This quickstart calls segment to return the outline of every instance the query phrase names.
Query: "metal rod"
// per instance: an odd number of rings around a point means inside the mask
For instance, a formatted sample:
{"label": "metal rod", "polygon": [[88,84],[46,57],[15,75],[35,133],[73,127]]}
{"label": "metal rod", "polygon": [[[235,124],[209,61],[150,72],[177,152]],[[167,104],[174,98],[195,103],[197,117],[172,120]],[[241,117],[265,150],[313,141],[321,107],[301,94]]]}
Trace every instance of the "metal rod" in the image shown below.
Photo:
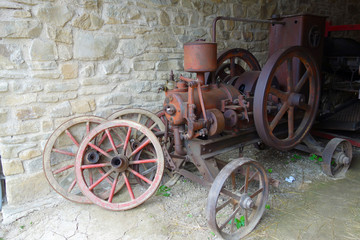
{"label": "metal rod", "polygon": [[213,22],[213,26],[212,41],[215,42],[216,42],[216,24],[218,20],[225,20],[236,21],[252,23],[261,23],[278,24],[285,25],[285,22],[281,21],[270,20],[266,20],[252,19],[243,18],[227,17],[219,16],[215,18]]}

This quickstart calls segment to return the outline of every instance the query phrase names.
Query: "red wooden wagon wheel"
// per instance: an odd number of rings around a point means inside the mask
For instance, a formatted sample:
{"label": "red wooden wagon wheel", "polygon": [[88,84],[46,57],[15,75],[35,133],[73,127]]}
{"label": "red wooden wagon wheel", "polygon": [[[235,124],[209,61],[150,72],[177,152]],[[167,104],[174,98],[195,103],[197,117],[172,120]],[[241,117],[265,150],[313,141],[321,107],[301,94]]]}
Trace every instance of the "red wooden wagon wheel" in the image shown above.
{"label": "red wooden wagon wheel", "polygon": [[[309,131],[315,118],[318,107],[320,95],[320,80],[318,67],[310,52],[305,48],[297,46],[285,49],[281,49],[272,55],[265,65],[260,75],[255,89],[254,100],[254,119],[256,128],[259,135],[266,144],[281,150],[288,150],[300,143]],[[277,132],[284,133],[277,136]]]}
{"label": "red wooden wagon wheel", "polygon": [[219,173],[212,184],[209,194],[206,209],[206,213],[208,224],[217,234],[225,239],[240,239],[248,234],[253,230],[260,220],[264,212],[269,192],[268,180],[265,169],[257,162],[248,158],[241,158],[230,161]]}
{"label": "red wooden wagon wheel", "polygon": [[[80,146],[76,159],[75,169],[77,181],[82,192],[92,202],[104,208],[112,210],[127,210],[135,207],[141,204],[153,195],[156,191],[161,181],[164,169],[164,158],[160,144],[156,136],[145,126],[135,122],[127,120],[114,120],[103,123],[93,130],[84,140]],[[102,175],[90,182],[85,177],[90,169],[98,169],[103,168],[107,169]],[[137,171],[135,165],[146,164],[155,174],[149,179],[146,174]],[[86,164],[86,152],[95,151],[99,153],[100,157],[90,165]],[[138,136],[144,135],[140,144],[133,148],[127,148],[133,143],[129,140],[134,133]],[[138,158],[137,153],[144,151],[148,148],[154,148],[153,154],[149,159]],[[147,184],[142,184],[132,183],[129,179],[130,173],[145,182]],[[110,191],[108,196],[105,200],[97,194],[102,191],[108,188]],[[96,141],[97,136],[104,136],[100,142]],[[125,138],[123,138],[121,133],[125,133]],[[118,192],[114,189],[120,189]]]}
{"label": "red wooden wagon wheel", "polygon": [[100,117],[88,116],[84,116],[71,119],[61,125],[55,130],[46,143],[43,155],[43,170],[48,181],[54,190],[68,200],[79,203],[91,203],[81,192],[77,185],[74,169],[75,159],[78,148],[80,144],[87,134],[98,125],[106,120]]}

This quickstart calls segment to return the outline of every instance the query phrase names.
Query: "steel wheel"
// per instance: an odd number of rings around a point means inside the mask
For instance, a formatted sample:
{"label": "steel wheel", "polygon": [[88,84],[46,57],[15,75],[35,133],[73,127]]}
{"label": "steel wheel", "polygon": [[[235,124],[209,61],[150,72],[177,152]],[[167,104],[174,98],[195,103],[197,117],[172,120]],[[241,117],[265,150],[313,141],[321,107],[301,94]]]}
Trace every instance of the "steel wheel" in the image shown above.
{"label": "steel wheel", "polygon": [[322,165],[323,172],[328,176],[337,178],[340,177],[345,177],[345,174],[349,167],[351,163],[352,157],[352,147],[350,142],[344,139],[339,138],[335,138],[330,140],[323,150],[322,156],[323,160]]}
{"label": "steel wheel", "polygon": [[267,144],[281,150],[288,150],[299,144],[309,131],[315,118],[319,103],[320,89],[319,71],[315,62],[308,50],[302,47],[295,46],[285,49],[281,49],[271,56],[262,70],[256,85],[254,100],[254,120],[257,131],[262,140]]}
{"label": "steel wheel", "polygon": [[[133,208],[141,204],[153,195],[156,191],[161,181],[164,169],[164,158],[160,144],[156,136],[145,126],[135,122],[126,120],[113,120],[100,125],[92,131],[84,140],[80,146],[76,159],[75,169],[77,181],[82,192],[86,196],[94,203],[104,208],[112,210],[125,210]],[[134,168],[137,164],[147,164],[147,167],[152,168],[155,173],[151,179],[143,175]],[[85,164],[85,153],[91,149],[100,154],[99,160],[90,165]],[[87,172],[91,169],[98,169],[101,168],[107,168],[102,175],[90,182],[86,180]],[[148,148],[153,148],[155,153],[149,158],[143,159],[136,156],[140,151],[144,152]],[[138,146],[134,146],[130,139],[132,134],[136,134],[137,136],[144,135],[143,139]],[[147,183],[142,185],[129,181],[129,175],[133,175]],[[104,191],[104,189],[110,190],[106,201],[98,195],[98,191]],[[107,136],[102,138],[101,142],[96,143],[97,136]],[[125,137],[123,138],[121,133],[125,133]],[[115,189],[121,189],[116,192]],[[132,145],[132,148],[127,147]]]}
{"label": "steel wheel", "polygon": [[209,193],[206,209],[207,219],[210,226],[217,234],[225,239],[239,239],[245,236],[253,230],[260,220],[263,214],[268,197],[269,190],[266,172],[262,166],[257,162],[248,158],[239,158],[228,163],[219,173],[213,183]]}
{"label": "steel wheel", "polygon": [[259,64],[256,58],[248,51],[244,49],[238,48],[234,48],[236,49],[231,49],[224,52],[218,57],[217,62],[217,69],[215,73],[215,81],[217,82],[226,83],[230,84],[235,85],[236,79],[235,77],[240,75],[246,71],[260,71],[261,69]]}
{"label": "steel wheel", "polygon": [[43,167],[46,178],[54,190],[68,200],[79,203],[91,203],[81,192],[77,185],[74,169],[75,159],[78,148],[81,142],[90,131],[98,125],[106,120],[102,118],[90,116],[83,116],[81,117],[73,118],[64,123],[55,130],[46,143],[43,155]]}

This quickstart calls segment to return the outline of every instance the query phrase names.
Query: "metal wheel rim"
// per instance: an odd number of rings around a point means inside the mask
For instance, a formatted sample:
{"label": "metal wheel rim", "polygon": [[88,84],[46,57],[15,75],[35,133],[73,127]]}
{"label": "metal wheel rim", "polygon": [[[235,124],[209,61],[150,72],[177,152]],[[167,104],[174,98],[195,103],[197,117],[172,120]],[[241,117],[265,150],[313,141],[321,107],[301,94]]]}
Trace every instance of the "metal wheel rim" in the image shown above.
{"label": "metal wheel rim", "polygon": [[[309,131],[315,118],[319,103],[320,85],[319,71],[316,63],[308,50],[302,47],[296,46],[285,49],[281,49],[272,55],[261,72],[255,89],[254,100],[254,119],[257,132],[261,138],[266,144],[281,150],[288,150],[300,143]],[[288,120],[288,137],[284,139],[281,139],[275,136],[272,131],[280,123],[275,121],[275,126],[272,130],[268,121],[267,107],[267,103],[270,91],[274,91],[271,85],[272,81],[276,79],[275,76],[278,69],[285,61],[289,62],[288,58],[294,59],[295,58],[299,59],[306,68],[306,72],[300,77],[305,79],[302,84],[298,84],[289,92],[296,93],[302,92],[305,83],[309,83],[309,88],[308,104],[304,104],[307,108],[299,126],[295,130],[294,125],[295,124]],[[294,122],[294,106],[286,106],[286,105],[290,98],[288,98],[284,103],[279,111],[276,115],[280,115],[280,121],[285,114],[292,115],[293,121]],[[280,96],[285,96],[286,92],[278,90],[276,93],[282,92]],[[295,80],[291,77],[289,81],[293,85]],[[292,136],[289,136],[290,128],[292,128]],[[272,93],[274,97],[278,96]],[[281,115],[280,111],[284,112]]]}
{"label": "metal wheel rim", "polygon": [[[164,158],[161,147],[156,136],[149,129],[142,125],[128,120],[114,120],[103,123],[93,130],[84,140],[80,146],[76,158],[76,162],[75,166],[76,176],[79,186],[85,196],[91,201],[101,207],[115,211],[131,209],[143,203],[155,193],[161,181],[164,169]],[[155,177],[147,190],[138,197],[127,202],[113,203],[112,200],[114,196],[114,192],[110,192],[107,201],[95,195],[89,188],[90,188],[84,180],[82,171],[83,157],[83,153],[93,139],[103,131],[109,130],[117,127],[125,127],[138,130],[144,133],[155,149],[157,158],[156,160],[157,166]],[[123,185],[124,181],[129,195],[132,189],[128,187],[126,171],[131,172],[130,168],[127,167],[121,174],[118,174],[114,181],[111,183],[113,189],[119,183]],[[135,150],[131,153],[136,154]],[[108,172],[103,175],[110,174]],[[122,177],[118,178],[122,173]],[[126,136],[127,140],[128,136]]]}
{"label": "metal wheel rim", "polygon": [[[239,159],[233,160],[224,167],[219,173],[212,184],[212,186],[210,189],[206,209],[206,214],[208,223],[213,230],[220,236],[221,236],[225,239],[239,239],[245,236],[251,232],[256,226],[260,220],[264,212],[269,193],[268,180],[266,172],[262,166],[257,162],[251,159],[247,158],[241,158]],[[253,166],[256,170],[257,168],[259,179],[260,177],[259,187],[263,189],[259,194],[261,194],[256,200],[256,209],[254,213],[253,211],[249,217],[250,223],[243,230],[238,232],[234,234],[230,234],[222,231],[218,225],[216,221],[217,207],[217,202],[224,183],[230,176],[233,171],[238,169],[245,165]],[[244,178],[251,179],[249,172]],[[226,220],[223,224],[228,224]]]}
{"label": "metal wheel rim", "polygon": [[[323,152],[322,155],[323,159],[322,168],[324,172],[327,176],[333,177],[335,178],[344,177],[350,165],[352,158],[352,147],[350,142],[344,139],[338,138],[332,138],[325,147]],[[335,166],[332,162],[332,156],[333,158],[335,152],[340,145],[341,145],[341,151],[350,159],[350,163],[345,165],[346,164],[335,164]]]}
{"label": "metal wheel rim", "polygon": [[[57,180],[54,175],[56,175],[52,169],[51,160],[51,154],[55,143],[59,136],[65,132],[68,129],[75,125],[83,123],[95,123],[100,124],[107,120],[102,118],[93,116],[80,116],[82,117],[77,117],[69,120],[60,125],[52,134],[49,138],[45,146],[43,156],[43,169],[47,180],[53,189],[59,194],[65,198],[73,202],[90,204],[91,202],[85,196],[81,195],[73,194],[64,189]],[[75,163],[75,159],[77,151],[72,153],[74,158],[74,165]],[[72,166],[67,169],[73,168]],[[76,179],[74,174],[74,180]]]}

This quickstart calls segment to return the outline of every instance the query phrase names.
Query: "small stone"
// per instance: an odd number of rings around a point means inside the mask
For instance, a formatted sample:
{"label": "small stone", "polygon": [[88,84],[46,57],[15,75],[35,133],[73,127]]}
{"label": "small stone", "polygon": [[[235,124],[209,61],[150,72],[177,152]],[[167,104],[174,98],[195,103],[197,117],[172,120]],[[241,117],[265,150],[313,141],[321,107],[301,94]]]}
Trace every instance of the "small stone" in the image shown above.
{"label": "small stone", "polygon": [[86,64],[80,72],[80,75],[84,77],[91,77],[95,75],[95,68],[93,63],[87,65]]}
{"label": "small stone", "polygon": [[45,120],[41,122],[41,128],[43,132],[45,132],[52,131],[53,129],[53,122],[48,120]]}
{"label": "small stone", "polygon": [[144,37],[145,42],[149,42],[150,45],[154,47],[167,48],[176,48],[177,46],[177,42],[173,36],[169,34],[163,33],[156,33],[152,34],[149,34]]}
{"label": "small stone", "polygon": [[26,160],[31,159],[36,157],[41,156],[42,153],[41,152],[39,149],[29,149],[25,150],[19,153],[19,158],[23,160]]}
{"label": "small stone", "polygon": [[89,30],[91,31],[100,29],[103,26],[104,22],[99,16],[93,14],[85,13],[79,17],[74,21],[73,26],[85,30]]}
{"label": "small stone", "polygon": [[66,5],[61,5],[53,6],[49,4],[43,7],[42,7],[37,11],[36,15],[41,21],[51,25],[62,27],[69,21],[72,19],[73,14],[68,8]]}
{"label": "small stone", "polygon": [[72,108],[69,102],[67,101],[62,103],[61,103],[57,105],[51,109],[51,117],[67,117],[71,115],[72,113]]}
{"label": "small stone", "polygon": [[19,68],[22,63],[24,63],[24,58],[23,60],[21,49],[19,46],[7,44],[0,44],[0,69],[15,69]]}
{"label": "small stone", "polygon": [[18,120],[24,120],[35,119],[40,118],[43,114],[45,110],[44,108],[33,106],[30,107],[22,108],[16,110],[16,116]]}
{"label": "small stone", "polygon": [[105,85],[109,83],[108,79],[104,78],[84,78],[80,80],[81,85],[85,86],[94,85]]}
{"label": "small stone", "polygon": [[58,50],[59,59],[62,60],[66,61],[72,59],[73,55],[72,50],[72,46],[70,45],[61,44],[57,44]]}
{"label": "small stone", "polygon": [[28,10],[16,10],[18,11],[14,11],[13,16],[13,17],[20,18],[30,18],[32,16],[30,11]]}
{"label": "small stone", "polygon": [[30,47],[30,56],[32,61],[52,61],[57,59],[56,52],[56,47],[54,43],[52,42],[47,41],[43,41],[39,39],[34,39]]}
{"label": "small stone", "polygon": [[61,92],[74,91],[78,89],[79,88],[79,84],[76,82],[59,82],[61,83],[52,84],[54,83],[46,85],[45,88],[46,92]]}
{"label": "small stone", "polygon": [[7,92],[9,89],[8,85],[10,85],[6,82],[0,82],[0,92]]}
{"label": "small stone", "polygon": [[37,21],[0,21],[0,38],[30,38],[30,39],[38,37],[41,33],[42,27],[41,23]]}
{"label": "small stone", "polygon": [[3,160],[2,163],[2,167],[4,175],[7,176],[24,173],[24,168],[22,162],[18,160],[6,161]]}
{"label": "small stone", "polygon": [[161,11],[160,16],[160,24],[164,26],[169,26],[170,24],[170,20],[169,16],[165,11]]}
{"label": "small stone", "polygon": [[60,78],[61,74],[60,72],[47,71],[44,71],[40,72],[32,72],[32,76],[33,78],[50,79],[56,79]]}
{"label": "small stone", "polygon": [[126,105],[131,103],[131,96],[125,93],[115,93],[117,94],[113,94],[106,96],[103,97],[98,100],[98,104],[96,104],[100,107],[105,107],[111,105]]}
{"label": "small stone", "polygon": [[183,68],[182,61],[184,60],[167,60],[169,61],[164,61],[158,62],[156,66],[156,70],[161,71],[169,71],[169,69],[177,71],[181,71]]}
{"label": "small stone", "polygon": [[152,70],[156,67],[155,66],[154,62],[148,61],[139,61],[134,63],[134,70],[137,71],[145,71]]}
{"label": "small stone", "polygon": [[92,98],[92,100],[85,100],[81,99],[83,100],[79,100],[73,101],[72,102],[71,101],[72,111],[74,114],[79,113],[87,113],[92,111],[95,110],[94,105],[95,107],[95,102]]}
{"label": "small stone", "polygon": [[28,104],[32,103],[36,101],[36,93],[30,93],[26,94],[18,95],[13,95],[5,96],[3,99],[5,105],[10,106],[16,106]]}
{"label": "small stone", "polygon": [[4,109],[0,109],[0,123],[6,123],[8,118],[8,110]]}
{"label": "small stone", "polygon": [[68,64],[64,64],[61,68],[62,74],[65,80],[66,79],[73,79],[78,77],[78,63],[66,63]]}
{"label": "small stone", "polygon": [[70,28],[66,28],[50,26],[47,29],[48,37],[56,42],[64,43],[68,44],[72,44],[73,42],[73,38],[72,29]]}
{"label": "small stone", "polygon": [[140,55],[144,53],[148,45],[144,40],[139,38],[140,39],[134,39],[128,40],[130,39],[120,40],[119,43],[117,53],[119,53],[125,56],[125,57],[132,58],[135,56],[136,56]]}

